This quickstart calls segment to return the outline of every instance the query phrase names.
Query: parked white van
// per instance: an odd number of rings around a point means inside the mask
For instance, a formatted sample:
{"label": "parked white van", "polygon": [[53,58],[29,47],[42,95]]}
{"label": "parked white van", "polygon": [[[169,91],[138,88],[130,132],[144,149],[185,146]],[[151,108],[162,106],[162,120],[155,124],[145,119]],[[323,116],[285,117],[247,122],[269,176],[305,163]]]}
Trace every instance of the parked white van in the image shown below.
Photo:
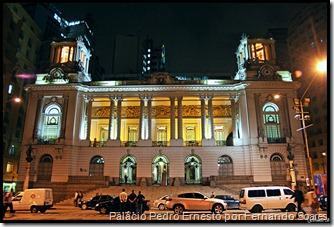
{"label": "parked white van", "polygon": [[27,189],[23,192],[18,193],[12,200],[14,210],[16,211],[29,210],[33,213],[37,213],[39,211],[42,213],[46,212],[45,211],[53,206],[53,193],[52,189],[48,188],[34,188],[30,189]]}
{"label": "parked white van", "polygon": [[270,209],[278,209],[282,211],[287,211],[291,212],[296,210],[296,206],[294,202],[294,198],[290,199],[294,193],[290,188],[282,186],[266,186],[262,187],[252,187],[242,188],[240,192],[239,198],[240,202],[240,209],[246,209],[253,213],[259,213],[263,210]]}

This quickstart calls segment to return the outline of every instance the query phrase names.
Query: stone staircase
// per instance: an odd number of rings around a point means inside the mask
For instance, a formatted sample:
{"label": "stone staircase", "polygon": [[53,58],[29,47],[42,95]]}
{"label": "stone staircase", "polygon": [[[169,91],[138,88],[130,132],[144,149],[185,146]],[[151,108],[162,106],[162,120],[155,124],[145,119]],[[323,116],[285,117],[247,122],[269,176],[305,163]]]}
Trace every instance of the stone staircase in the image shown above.
{"label": "stone staircase", "polygon": [[[100,188],[84,193],[84,200],[90,199],[98,193],[101,194],[106,194],[111,195],[114,197],[119,195],[123,188],[125,189],[128,194],[131,193],[131,190],[135,190],[136,195],[140,190],[145,197],[152,202],[157,199],[165,195],[175,195],[184,192],[198,191],[208,196],[210,196],[213,191],[217,195],[231,195],[235,198],[238,198],[239,191],[236,191],[219,187],[214,187],[197,185],[175,186],[144,186],[126,185],[123,186],[112,186],[104,188]],[[58,205],[72,205],[74,198],[74,192],[73,196],[56,204]]]}

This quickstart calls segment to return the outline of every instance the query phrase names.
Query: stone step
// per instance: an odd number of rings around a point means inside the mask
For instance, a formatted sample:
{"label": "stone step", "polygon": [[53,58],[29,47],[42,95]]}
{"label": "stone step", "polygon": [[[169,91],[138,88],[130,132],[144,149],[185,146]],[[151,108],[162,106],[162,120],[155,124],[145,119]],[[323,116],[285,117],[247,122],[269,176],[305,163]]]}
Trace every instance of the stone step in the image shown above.
{"label": "stone step", "polygon": [[[229,195],[236,197],[237,194],[232,191],[222,189],[222,188],[206,186],[199,186],[201,185],[195,186],[163,186],[159,187],[145,186],[125,185],[127,186],[112,186],[104,188],[100,188],[84,193],[84,200],[90,199],[97,194],[108,194],[113,196],[117,196],[122,190],[124,188],[128,194],[132,192],[130,191],[134,189],[136,194],[140,190],[145,197],[145,198],[152,201],[161,197],[165,195],[175,195],[184,192],[194,191],[198,191],[209,196],[214,191],[216,195],[220,194]],[[73,204],[74,198],[74,192],[72,197],[68,199],[62,201],[57,204],[61,205],[68,205]]]}

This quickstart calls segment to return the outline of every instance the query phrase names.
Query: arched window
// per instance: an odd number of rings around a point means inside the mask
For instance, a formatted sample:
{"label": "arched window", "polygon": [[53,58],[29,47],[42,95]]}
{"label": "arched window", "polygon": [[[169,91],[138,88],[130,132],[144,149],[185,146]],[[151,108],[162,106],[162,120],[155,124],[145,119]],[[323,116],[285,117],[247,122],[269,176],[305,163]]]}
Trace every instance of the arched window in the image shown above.
{"label": "arched window", "polygon": [[233,163],[231,157],[227,156],[228,155],[224,155],[218,158],[219,173],[219,176],[232,176],[233,174]]}
{"label": "arched window", "polygon": [[266,136],[268,141],[268,143],[273,143],[277,142],[281,139],[280,120],[279,113],[279,109],[277,105],[273,103],[266,103],[263,107],[263,117],[265,129]]}
{"label": "arched window", "polygon": [[99,156],[95,156],[91,159],[89,169],[89,176],[104,176],[104,161],[103,157]]}
{"label": "arched window", "polygon": [[57,104],[50,104],[45,108],[43,119],[42,131],[41,136],[44,141],[48,141],[57,139],[60,136],[61,122],[62,115],[60,106]]}
{"label": "arched window", "polygon": [[282,176],[285,177],[286,173],[286,166],[283,158],[280,154],[274,153],[270,158],[270,162],[272,174],[273,177],[278,177]]}
{"label": "arched window", "polygon": [[120,163],[120,183],[131,184],[135,184],[136,182],[136,166],[137,164],[135,158],[132,156],[127,156],[123,158]]}
{"label": "arched window", "polygon": [[197,157],[193,155],[188,157],[187,157],[185,161],[185,182],[188,184],[197,184],[201,183],[202,174],[201,170],[201,160]]}
{"label": "arched window", "polygon": [[49,181],[51,180],[52,172],[53,160],[51,156],[49,155],[43,155],[40,159],[38,169],[38,173],[37,178],[38,180]]}

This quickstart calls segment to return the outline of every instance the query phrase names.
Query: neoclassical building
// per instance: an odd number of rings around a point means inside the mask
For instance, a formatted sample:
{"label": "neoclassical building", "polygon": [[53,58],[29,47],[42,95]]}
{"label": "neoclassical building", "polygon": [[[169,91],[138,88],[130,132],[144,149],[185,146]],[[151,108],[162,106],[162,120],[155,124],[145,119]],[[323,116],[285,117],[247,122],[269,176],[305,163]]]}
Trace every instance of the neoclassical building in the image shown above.
{"label": "neoclassical building", "polygon": [[42,182],[52,185],[83,181],[88,184],[99,181],[106,185],[135,184],[139,185],[228,184],[239,182],[248,183],[289,184],[293,181],[305,182],[307,175],[303,141],[298,120],[294,119],[293,99],[300,84],[291,80],[291,74],[286,71],[281,71],[275,64],[274,40],[258,39],[250,39],[243,37],[237,51],[238,72],[233,80],[182,80],[166,72],[152,74],[146,80],[138,81],[133,80],[89,82],[89,76],[85,67],[73,67],[81,64],[80,58],[89,61],[89,54],[81,53],[85,48],[75,44],[81,40],[52,44],[55,49],[52,59],[57,59],[49,73],[37,75],[36,84],[27,86],[29,101],[26,117],[19,172],[19,180],[23,182],[27,174],[26,152],[30,144],[33,149],[31,166],[29,172],[30,185],[37,185]]}

